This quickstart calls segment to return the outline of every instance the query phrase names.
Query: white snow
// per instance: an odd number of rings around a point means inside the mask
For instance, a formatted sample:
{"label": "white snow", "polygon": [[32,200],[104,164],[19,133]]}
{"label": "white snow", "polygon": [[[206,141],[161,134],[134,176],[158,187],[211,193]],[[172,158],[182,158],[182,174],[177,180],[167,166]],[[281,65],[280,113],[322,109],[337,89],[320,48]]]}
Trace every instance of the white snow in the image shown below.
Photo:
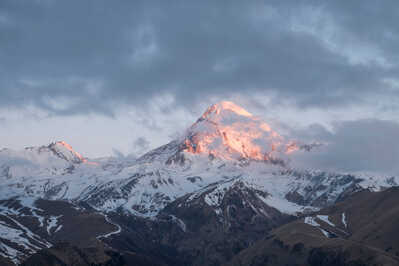
{"label": "white snow", "polygon": [[13,221],[29,238],[33,239],[43,245],[47,247],[50,247],[51,245],[50,243],[43,239],[39,236],[30,231],[29,229],[20,223],[16,220],[8,216],[7,218]]}
{"label": "white snow", "polygon": [[342,215],[342,222],[345,227],[346,228],[347,228],[347,224],[345,212],[343,212]]}
{"label": "white snow", "polygon": [[[110,189],[121,195],[121,188],[129,184],[135,175],[141,176],[126,197],[102,198],[94,207],[101,211],[111,211],[119,207],[123,207],[129,212],[146,217],[153,217],[167,204],[177,198],[192,192],[188,202],[201,195],[200,191],[207,190],[208,185],[219,182],[215,190],[205,196],[205,202],[212,207],[217,207],[223,199],[226,189],[233,185],[235,180],[244,182],[245,186],[268,193],[267,197],[259,196],[262,201],[284,213],[295,215],[302,212],[310,207],[296,204],[289,201],[285,198],[286,194],[294,191],[305,198],[317,198],[325,192],[328,196],[328,202],[333,202],[351,183],[334,187],[330,186],[342,177],[338,175],[326,176],[318,179],[314,178],[324,174],[319,171],[308,171],[303,176],[284,173],[284,168],[263,163],[252,162],[248,165],[241,165],[236,162],[216,158],[212,162],[203,154],[182,153],[186,160],[183,166],[177,164],[165,165],[166,159],[173,154],[175,148],[167,149],[149,160],[143,159],[134,162],[118,164],[115,160],[100,160],[97,166],[83,163],[74,165],[74,169],[71,173],[65,172],[70,163],[57,157],[49,152],[38,152],[38,148],[32,148],[19,153],[8,150],[0,152],[0,165],[5,164],[10,165],[10,172],[14,178],[0,177],[0,198],[4,199],[16,196],[24,198],[35,198],[42,197],[51,192],[51,199],[85,200],[90,198],[93,192]],[[372,177],[368,180],[366,176],[362,176],[365,180],[360,185],[377,187],[382,186],[388,187],[385,180]],[[327,188],[310,194],[305,190],[311,187],[322,186]],[[43,226],[44,221],[39,211],[33,213]],[[193,176],[200,177],[193,182],[186,179]],[[138,206],[139,211],[132,209],[131,206]]]}
{"label": "white snow", "polygon": [[[46,154],[45,159],[40,158],[44,155],[35,149],[22,153],[32,153],[39,157],[32,161],[20,159],[16,162],[7,155],[0,155],[0,163],[10,163],[13,178],[0,177],[0,198],[4,199],[16,196],[32,199],[45,196],[48,191],[53,199],[86,200],[92,197],[93,192],[110,189],[116,193],[122,195],[121,188],[133,181],[135,175],[140,176],[126,196],[113,198],[102,198],[93,207],[100,211],[112,211],[119,207],[123,207],[131,213],[146,217],[154,217],[162,208],[175,199],[192,192],[188,202],[200,196],[202,192],[208,190],[207,185],[218,183],[212,193],[207,193],[204,199],[207,204],[213,207],[218,207],[223,199],[226,190],[240,180],[249,188],[265,192],[269,195],[258,197],[268,205],[288,214],[295,215],[303,212],[307,209],[317,210],[317,208],[295,204],[286,199],[286,194],[294,191],[305,198],[317,198],[325,192],[328,196],[328,202],[333,202],[351,183],[331,188],[331,184],[344,177],[337,175],[332,175],[319,178],[323,173],[319,171],[313,171],[305,172],[302,176],[287,174],[284,168],[260,162],[252,162],[248,165],[241,165],[234,161],[228,161],[216,158],[211,162],[207,156],[200,154],[182,153],[186,160],[183,166],[177,164],[165,165],[164,160],[173,155],[166,150],[158,154],[160,158],[148,160],[142,159],[129,164],[118,163],[102,159],[97,167],[83,163],[74,166],[73,172],[65,174],[65,168],[71,165],[64,161],[60,163],[58,157],[50,160]],[[320,187],[321,185],[327,188],[310,194],[305,190],[311,187]],[[43,226],[44,221],[39,210],[33,213]],[[188,180],[189,177],[199,177],[193,182]],[[374,183],[378,180],[382,185],[384,180],[374,179]],[[36,166],[35,161],[43,162]],[[35,155],[23,155],[29,158]],[[19,157],[14,154],[12,158]],[[138,209],[131,208],[136,205]]]}
{"label": "white snow", "polygon": [[334,225],[330,220],[329,222],[329,217],[326,215],[317,215],[316,217],[323,221],[331,226],[335,227],[335,223]]}
{"label": "white snow", "polygon": [[[6,149],[0,150],[0,200],[15,197],[34,200],[38,198],[57,199],[76,201],[89,201],[94,208],[100,211],[108,212],[120,207],[132,214],[147,217],[154,217],[169,203],[182,196],[191,194],[186,202],[190,202],[207,192],[204,198],[205,202],[216,210],[222,202],[227,190],[238,182],[242,182],[246,188],[261,191],[258,196],[264,203],[284,213],[294,215],[318,208],[310,207],[313,200],[325,195],[328,204],[333,204],[340,194],[355,183],[344,181],[349,177],[342,174],[330,173],[314,170],[297,170],[260,161],[252,161],[244,162],[236,159],[236,155],[244,153],[245,149],[241,146],[235,150],[226,148],[222,141],[211,141],[204,146],[217,150],[218,155],[210,161],[208,153],[195,154],[181,150],[182,141],[188,138],[190,133],[201,133],[202,138],[210,134],[214,137],[221,136],[220,128],[232,130],[229,134],[236,137],[229,140],[233,149],[248,132],[259,133],[253,141],[254,145],[264,144],[266,151],[271,139],[280,139],[257,117],[251,115],[240,107],[228,102],[221,102],[208,110],[183,136],[162,147],[156,149],[135,160],[119,158],[102,158],[89,162],[71,148],[68,144],[60,142],[48,146],[34,147],[18,151]],[[356,185],[377,191],[384,187],[389,187],[399,182],[398,177],[394,179],[376,175],[359,173],[355,176],[364,180]],[[299,205],[286,199],[287,193],[295,193],[309,203],[305,206]],[[45,222],[39,209],[32,213],[43,227]],[[49,233],[57,226],[56,221],[52,221],[46,226]],[[185,159],[165,164],[173,156]],[[197,177],[193,183],[192,177]],[[15,210],[8,210],[9,214]]]}
{"label": "white snow", "polygon": [[206,195],[204,199],[206,204],[207,204],[210,206],[218,207],[221,204],[225,194],[229,188],[235,184],[236,180],[235,180],[227,182],[223,183],[222,183],[216,186],[216,188],[211,192],[207,194]]}
{"label": "white snow", "polygon": [[24,230],[14,228],[2,222],[0,222],[0,238],[6,239],[12,242],[22,246],[27,250],[31,252],[33,252],[37,247],[34,246],[28,239]]}
{"label": "white snow", "polygon": [[[322,232],[325,237],[329,238],[330,236],[330,235],[327,231],[320,227],[322,226],[316,221],[316,217],[314,217],[309,216],[304,218],[304,223],[314,227],[316,227]],[[317,218],[321,219],[318,216],[317,217]]]}
{"label": "white snow", "polygon": [[62,229],[63,225],[59,225],[54,232],[55,233],[56,233]]}
{"label": "white snow", "polygon": [[56,227],[58,223],[58,219],[62,217],[62,215],[58,215],[60,216],[52,216],[48,218],[47,225],[47,229],[46,229],[48,234],[51,235],[51,229]]}
{"label": "white snow", "polygon": [[[33,202],[39,198],[67,200],[76,202],[86,201],[99,211],[108,212],[121,207],[125,212],[152,219],[169,203],[182,196],[189,195],[187,201],[178,205],[182,207],[204,197],[205,204],[211,206],[218,216],[222,215],[221,205],[227,191],[237,185],[243,186],[242,191],[246,189],[254,191],[257,197],[266,204],[284,213],[293,215],[319,209],[312,207],[313,201],[322,196],[326,199],[327,204],[333,204],[342,192],[352,186],[356,186],[376,191],[399,184],[399,177],[388,177],[373,173],[356,173],[351,176],[345,173],[330,173],[317,170],[300,170],[259,161],[237,159],[247,156],[248,147],[239,144],[251,144],[252,148],[261,145],[261,151],[268,151],[273,140],[283,143],[275,154],[285,160],[291,158],[282,151],[287,141],[269,128],[263,121],[230,102],[221,102],[211,108],[179,138],[144,155],[138,159],[116,158],[101,158],[89,162],[67,144],[59,142],[46,146],[32,147],[19,151],[4,149],[0,150],[0,199],[19,198],[24,206],[28,206],[32,211],[31,215],[37,219],[41,227],[45,226],[49,235],[63,229],[58,223],[59,216],[45,217],[44,212],[34,207]],[[18,237],[37,241],[47,246],[51,245],[15,220],[16,228],[3,224],[2,233],[24,244]],[[212,160],[208,153],[192,153],[181,149],[184,140],[190,139],[191,134],[199,134],[204,148],[214,151]],[[0,206],[0,213],[10,218],[25,215],[16,209]],[[287,200],[287,193],[292,193],[305,201],[305,207]],[[18,252],[2,244],[0,251],[15,257]],[[315,217],[305,217],[305,223],[321,228]],[[117,226],[118,230],[98,237],[108,237],[121,232],[120,226],[113,223],[105,216],[108,222]],[[318,215],[316,218],[334,227],[328,216]],[[175,217],[174,221],[185,231],[186,227],[183,221]],[[347,227],[346,215],[342,212],[342,224]],[[5,231],[5,227],[10,228],[10,236]],[[361,179],[360,183],[355,183],[354,178]],[[248,207],[257,210],[249,202]]]}
{"label": "white snow", "polygon": [[97,236],[97,239],[101,240],[99,239],[103,238],[107,238],[113,235],[118,234],[121,232],[121,227],[117,224],[111,221],[107,215],[104,215],[106,221],[111,224],[117,227],[117,230],[114,231],[109,233]]}
{"label": "white snow", "polygon": [[186,232],[186,225],[182,220],[177,217],[173,215],[169,215],[171,216],[173,221],[180,227],[183,232]]}
{"label": "white snow", "polygon": [[45,217],[41,216],[37,213],[37,210],[33,209],[32,212],[33,216],[36,217],[40,224],[40,227],[43,227],[44,225]]}
{"label": "white snow", "polygon": [[319,227],[320,225],[316,222],[314,217],[311,217],[309,216],[304,218],[304,223],[308,224],[312,226]]}
{"label": "white snow", "polygon": [[294,215],[296,215],[301,212],[304,208],[304,207],[288,201],[288,200],[271,195],[265,198],[259,195],[257,196],[262,199],[266,204],[277,209],[278,210],[283,213]]}
{"label": "white snow", "polygon": [[[37,235],[30,231],[30,230],[15,219],[3,213],[3,214],[7,219],[11,220],[13,224],[8,224],[2,221],[0,223],[0,238],[5,239],[22,247],[25,253],[31,254],[42,248],[42,246],[51,247],[51,244]],[[3,256],[8,258],[14,262],[14,263],[18,264],[21,257],[23,253],[14,248],[11,247],[4,243],[0,243],[0,252]]]}
{"label": "white snow", "polygon": [[23,255],[21,252],[3,243],[0,243],[0,254],[5,257],[8,258],[17,265],[18,265],[20,261],[19,262],[19,257]]}
{"label": "white snow", "polygon": [[328,232],[321,228],[319,228],[324,235],[325,237],[329,238],[330,237]]}

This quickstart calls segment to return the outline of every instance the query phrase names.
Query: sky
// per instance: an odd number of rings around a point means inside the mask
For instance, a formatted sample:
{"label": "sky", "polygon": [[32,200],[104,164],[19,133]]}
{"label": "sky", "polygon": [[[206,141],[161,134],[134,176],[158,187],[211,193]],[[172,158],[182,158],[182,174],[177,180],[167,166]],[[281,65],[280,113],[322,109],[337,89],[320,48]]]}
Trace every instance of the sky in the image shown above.
{"label": "sky", "polygon": [[0,5],[0,147],[20,149],[26,146],[44,145],[57,140],[64,140],[87,157],[137,155],[168,142],[180,134],[201,115],[209,105],[222,100],[230,100],[250,111],[293,137],[312,140],[320,139],[333,144],[325,154],[312,163],[349,171],[362,170],[396,172],[399,144],[395,137],[399,135],[399,29],[398,25],[399,7],[397,0],[375,1],[311,1],[140,1],[72,0],[68,1],[46,0],[1,0]]}

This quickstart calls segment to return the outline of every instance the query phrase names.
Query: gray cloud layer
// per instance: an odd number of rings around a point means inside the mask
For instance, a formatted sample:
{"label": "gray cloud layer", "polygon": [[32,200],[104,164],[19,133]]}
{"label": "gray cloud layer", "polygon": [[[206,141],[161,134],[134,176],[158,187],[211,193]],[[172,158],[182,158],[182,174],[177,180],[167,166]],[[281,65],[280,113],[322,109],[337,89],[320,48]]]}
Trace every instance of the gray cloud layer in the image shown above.
{"label": "gray cloud layer", "polygon": [[398,162],[399,154],[399,142],[397,141],[399,134],[399,123],[391,121],[371,119],[340,122],[335,125],[333,133],[318,125],[314,125],[297,135],[321,141],[327,144],[314,152],[298,154],[292,158],[294,165],[299,166],[312,167],[318,169],[325,169],[350,172],[365,171],[393,175],[397,175],[399,171],[399,166]]}
{"label": "gray cloud layer", "polygon": [[[275,95],[275,102],[286,101],[301,107],[344,107],[349,105],[360,104],[382,97],[393,99],[398,96],[398,68],[399,30],[397,26],[398,2],[393,0],[380,3],[373,1],[256,1],[249,2],[241,1],[91,1],[23,1],[3,0],[0,4],[0,106],[23,108],[28,105],[36,106],[52,114],[67,115],[89,112],[112,114],[117,107],[123,105],[144,105],[154,97],[169,94],[176,98],[175,104],[187,107],[215,96],[228,97],[232,94],[250,95],[254,93]],[[392,108],[393,100],[384,100],[383,108]]]}
{"label": "gray cloud layer", "polygon": [[[211,98],[229,98],[233,95],[250,98],[254,95],[272,97],[271,106],[264,106],[262,100],[246,99],[263,112],[291,105],[294,110],[315,109],[326,113],[337,108],[343,115],[340,120],[349,119],[344,114],[354,110],[362,110],[376,119],[336,123],[333,134],[317,124],[304,132],[295,132],[296,136],[331,143],[315,156],[311,155],[298,158],[299,163],[344,171],[364,170],[397,173],[396,159],[399,155],[396,138],[399,134],[399,125],[395,122],[379,120],[379,113],[387,110],[394,114],[399,111],[399,30],[398,23],[399,5],[397,1],[318,1],[140,1],[72,0],[68,1],[46,0],[1,0],[0,5],[0,110],[8,108],[22,110],[33,106],[48,114],[68,116],[89,113],[113,115],[119,107],[136,106],[138,124],[152,132],[161,130],[144,107],[156,98],[163,112],[168,112],[168,104],[190,112],[195,104],[209,105]],[[149,148],[148,140],[137,135],[132,148],[139,154]],[[174,115],[168,122],[172,129],[183,116]],[[0,124],[6,124],[6,112],[0,115]]]}

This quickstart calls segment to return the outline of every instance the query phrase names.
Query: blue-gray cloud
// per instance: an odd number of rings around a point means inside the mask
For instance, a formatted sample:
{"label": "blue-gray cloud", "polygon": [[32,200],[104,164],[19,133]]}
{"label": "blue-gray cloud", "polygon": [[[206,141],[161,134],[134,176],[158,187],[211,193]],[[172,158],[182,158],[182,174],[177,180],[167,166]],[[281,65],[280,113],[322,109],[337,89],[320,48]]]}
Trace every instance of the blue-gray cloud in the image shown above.
{"label": "blue-gray cloud", "polygon": [[319,125],[314,125],[301,132],[297,132],[297,135],[310,140],[320,141],[327,144],[313,152],[298,154],[292,158],[293,165],[304,167],[312,167],[318,169],[325,169],[329,170],[350,172],[365,171],[395,175],[399,175],[399,166],[398,162],[399,154],[399,142],[397,141],[399,134],[399,123],[393,121],[373,119],[366,119],[354,121],[343,121],[336,123],[333,132],[328,131],[323,127]]}
{"label": "blue-gray cloud", "polygon": [[367,103],[368,99],[383,96],[393,99],[398,96],[397,84],[399,31],[397,25],[398,5],[395,0],[377,4],[373,1],[272,1],[234,2],[214,1],[64,1],[21,1],[5,0],[0,2],[0,107],[23,108],[28,105],[36,106],[52,114],[65,115],[93,112],[111,115],[118,106],[127,105],[145,106],[153,97],[169,94],[175,97],[177,105],[187,106],[216,97],[228,97],[232,94],[250,95],[255,92],[273,95],[275,103],[287,101],[301,107],[329,107],[344,108],[350,105]]}

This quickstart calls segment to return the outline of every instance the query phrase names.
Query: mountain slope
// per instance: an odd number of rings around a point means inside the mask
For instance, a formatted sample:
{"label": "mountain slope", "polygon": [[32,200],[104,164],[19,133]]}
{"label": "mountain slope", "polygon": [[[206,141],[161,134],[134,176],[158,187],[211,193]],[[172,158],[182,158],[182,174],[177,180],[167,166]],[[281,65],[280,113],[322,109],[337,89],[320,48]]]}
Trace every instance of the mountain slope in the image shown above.
{"label": "mountain slope", "polygon": [[397,240],[399,236],[396,229],[399,219],[399,211],[396,207],[399,195],[399,188],[393,188],[379,192],[372,192],[368,190],[361,191],[336,204],[311,215],[299,218],[270,232],[270,235],[236,256],[228,265],[281,265],[286,263],[316,265],[399,265],[399,248]]}
{"label": "mountain slope", "polygon": [[396,180],[366,176],[360,177],[345,174],[327,173],[319,171],[300,171],[290,168],[289,157],[291,153],[310,152],[316,145],[305,145],[289,140],[278,134],[259,118],[254,116],[240,107],[230,102],[222,102],[212,106],[179,138],[161,147],[149,152],[136,160],[128,163],[115,161],[115,159],[89,161],[73,150],[71,146],[63,142],[57,142],[46,146],[31,148],[18,152],[5,149],[0,152],[1,185],[0,190],[2,198],[27,196],[35,198],[60,199],[87,203],[98,210],[105,211],[112,211],[120,207],[135,215],[154,216],[169,203],[186,194],[201,190],[212,184],[221,183],[238,178],[250,186],[259,188],[270,196],[268,201],[273,207],[293,205],[297,209],[281,210],[292,214],[303,209],[307,206],[325,206],[332,203],[342,195],[362,187],[374,186],[377,191],[381,187],[396,185]]}
{"label": "mountain slope", "polygon": [[51,201],[39,199],[35,202],[23,201],[19,199],[14,198],[6,200],[0,200],[0,256],[11,260],[16,263],[44,248],[52,247],[56,243],[60,241],[67,241],[75,245],[86,247],[96,245],[99,241],[97,237],[117,230],[116,226],[109,223],[103,215],[94,212],[90,210],[83,209],[64,201]]}
{"label": "mountain slope", "polygon": [[[364,189],[379,191],[398,184],[399,178],[326,172],[319,170],[301,170],[290,167],[291,154],[308,153],[319,147],[319,143],[305,144],[291,140],[279,134],[263,121],[232,102],[221,102],[209,107],[201,117],[178,138],[145,154],[136,160],[119,160],[115,158],[88,160],[64,142],[56,142],[46,146],[33,147],[18,151],[4,149],[0,151],[0,200],[17,202],[27,210],[27,215],[4,206],[4,227],[2,231],[7,247],[24,243],[33,247],[19,250],[20,254],[3,246],[2,251],[4,256],[16,260],[62,239],[50,237],[49,232],[60,236],[64,230],[56,231],[60,225],[56,221],[62,221],[65,230],[75,223],[67,218],[42,217],[35,204],[41,200],[64,202],[73,206],[82,206],[89,212],[98,212],[115,219],[120,227],[106,238],[99,236],[102,241],[121,248],[125,245],[148,256],[155,255],[139,248],[138,238],[143,243],[148,236],[156,240],[155,244],[147,243],[148,250],[166,250],[160,257],[173,264],[206,263],[194,259],[199,254],[213,258],[206,262],[225,263],[238,252],[250,246],[273,228],[277,228],[291,219],[314,212],[339,202]],[[33,223],[21,223],[27,230],[9,220],[28,215]],[[182,255],[183,261],[176,262],[168,255],[170,250]],[[5,232],[11,228],[21,231],[14,233],[20,238],[14,238]],[[166,230],[171,230],[183,239],[177,240]],[[309,216],[308,221],[318,223],[320,219]],[[46,232],[49,224],[56,224]],[[39,236],[29,235],[29,231]],[[330,233],[340,235],[339,231]],[[123,235],[122,240],[117,235]]]}
{"label": "mountain slope", "polygon": [[392,186],[392,182],[387,179],[367,176],[359,177],[351,175],[318,171],[300,171],[290,168],[289,157],[291,153],[312,152],[312,148],[317,148],[317,143],[312,145],[300,144],[286,139],[274,131],[264,122],[238,106],[230,102],[223,102],[210,106],[206,111],[181,137],[144,155],[130,166],[124,168],[113,181],[97,185],[84,193],[80,198],[99,210],[109,211],[121,207],[135,215],[154,216],[169,203],[186,194],[200,191],[213,184],[220,184],[237,179],[243,180],[250,187],[257,188],[268,193],[269,197],[265,199],[272,207],[283,208],[281,211],[292,214],[305,209],[309,206],[323,207],[333,203],[343,195],[364,187],[374,186],[376,190],[385,186]]}

